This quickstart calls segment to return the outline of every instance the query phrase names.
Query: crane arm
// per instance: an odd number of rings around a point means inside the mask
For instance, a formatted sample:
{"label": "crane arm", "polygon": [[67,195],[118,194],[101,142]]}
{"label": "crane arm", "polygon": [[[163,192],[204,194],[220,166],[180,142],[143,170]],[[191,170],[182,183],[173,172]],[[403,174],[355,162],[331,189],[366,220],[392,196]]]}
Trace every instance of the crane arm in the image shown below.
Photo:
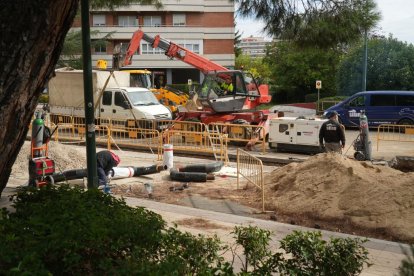
{"label": "crane arm", "polygon": [[207,73],[213,71],[227,71],[227,68],[216,63],[176,44],[162,38],[158,35],[154,37],[150,36],[139,30],[134,33],[128,47],[123,64],[124,65],[130,65],[133,56],[135,52],[139,50],[141,39],[151,44],[152,48],[159,48],[165,51],[165,55],[171,58],[175,58],[180,60],[196,68],[206,74]]}

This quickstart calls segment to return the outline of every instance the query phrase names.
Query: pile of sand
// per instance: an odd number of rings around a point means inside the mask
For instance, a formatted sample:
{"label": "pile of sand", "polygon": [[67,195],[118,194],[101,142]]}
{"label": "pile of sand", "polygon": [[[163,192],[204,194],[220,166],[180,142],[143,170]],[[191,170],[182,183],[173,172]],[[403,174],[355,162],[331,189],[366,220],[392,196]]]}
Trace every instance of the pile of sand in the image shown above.
{"label": "pile of sand", "polygon": [[[86,167],[86,153],[85,148],[81,151],[71,146],[54,142],[49,142],[49,152],[48,156],[54,160],[57,173],[58,172],[74,169],[80,169]],[[30,154],[30,142],[26,141],[22,147],[12,168],[12,176],[23,176],[28,175],[28,165]]]}
{"label": "pile of sand", "polygon": [[293,163],[271,172],[266,184],[266,190],[267,206],[277,211],[287,214],[305,215],[314,218],[350,221],[356,225],[369,229],[376,228],[384,229],[388,232],[407,240],[414,240],[414,173],[406,173],[384,166],[373,165],[369,162],[361,162],[350,159],[337,154],[326,153],[314,156],[302,163]]}

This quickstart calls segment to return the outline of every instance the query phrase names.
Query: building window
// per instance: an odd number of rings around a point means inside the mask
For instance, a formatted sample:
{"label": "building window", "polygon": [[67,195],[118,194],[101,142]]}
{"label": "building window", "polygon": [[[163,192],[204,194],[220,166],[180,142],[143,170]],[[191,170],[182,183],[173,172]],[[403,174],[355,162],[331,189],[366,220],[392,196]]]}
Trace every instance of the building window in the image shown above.
{"label": "building window", "polygon": [[132,26],[138,26],[138,21],[136,16],[118,16],[118,25],[121,26],[125,27]]}
{"label": "building window", "polygon": [[161,16],[144,16],[144,26],[151,27],[160,27],[162,25]]}
{"label": "building window", "polygon": [[102,42],[104,43],[96,43],[94,47],[95,53],[96,54],[104,54],[108,53],[106,51],[106,43]]}
{"label": "building window", "polygon": [[93,26],[105,26],[106,24],[106,18],[105,14],[93,14]]}
{"label": "building window", "polygon": [[200,53],[200,46],[199,44],[189,43],[182,43],[178,44],[178,45],[187,49],[190,51],[191,51],[198,54]]}
{"label": "building window", "polygon": [[173,26],[185,26],[186,24],[186,15],[184,14],[173,14]]}
{"label": "building window", "polygon": [[164,51],[162,49],[158,48],[151,48],[153,47],[149,44],[147,43],[142,43],[140,49],[141,47],[141,53],[142,55],[155,54],[164,54]]}

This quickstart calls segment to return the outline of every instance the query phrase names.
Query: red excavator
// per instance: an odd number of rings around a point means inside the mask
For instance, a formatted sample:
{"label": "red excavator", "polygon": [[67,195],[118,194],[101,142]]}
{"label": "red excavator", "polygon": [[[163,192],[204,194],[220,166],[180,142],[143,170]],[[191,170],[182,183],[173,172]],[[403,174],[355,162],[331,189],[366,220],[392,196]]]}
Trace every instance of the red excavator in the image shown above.
{"label": "red excavator", "polygon": [[130,65],[134,53],[139,53],[139,48],[141,40],[148,42],[154,48],[159,48],[165,51],[165,55],[169,57],[178,59],[198,69],[205,74],[205,78],[196,95],[201,106],[198,110],[187,110],[179,112],[176,120],[196,120],[208,124],[216,122],[259,125],[263,126],[267,129],[270,117],[277,117],[277,114],[273,114],[266,110],[255,110],[259,105],[271,102],[271,97],[269,94],[268,85],[263,84],[259,85],[250,73],[245,72],[238,70],[230,70],[172,42],[162,38],[158,35],[154,37],[145,34],[142,30],[138,30],[133,35],[124,58],[123,65]]}

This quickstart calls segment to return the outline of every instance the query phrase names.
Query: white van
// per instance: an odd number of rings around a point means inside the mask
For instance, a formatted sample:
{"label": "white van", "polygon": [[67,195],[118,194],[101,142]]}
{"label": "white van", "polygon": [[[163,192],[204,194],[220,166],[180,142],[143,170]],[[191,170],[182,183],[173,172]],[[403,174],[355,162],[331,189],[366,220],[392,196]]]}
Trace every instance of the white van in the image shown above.
{"label": "white van", "polygon": [[172,115],[169,109],[163,105],[159,103],[154,94],[149,90],[145,88],[133,87],[120,87],[118,88],[109,88],[104,91],[101,99],[97,116],[101,118],[122,119],[131,118],[133,117],[131,113],[133,113],[137,119],[172,120]]}
{"label": "white van", "polygon": [[[109,71],[92,71],[93,96],[95,108],[95,117],[107,119],[131,120],[129,119],[168,120],[172,119],[172,114],[168,108],[160,104],[152,92],[146,88],[130,87],[130,76],[129,72],[115,71],[112,78]],[[51,114],[59,114],[71,116],[85,117],[84,105],[83,70],[56,70],[56,76],[49,81],[49,106]]]}

